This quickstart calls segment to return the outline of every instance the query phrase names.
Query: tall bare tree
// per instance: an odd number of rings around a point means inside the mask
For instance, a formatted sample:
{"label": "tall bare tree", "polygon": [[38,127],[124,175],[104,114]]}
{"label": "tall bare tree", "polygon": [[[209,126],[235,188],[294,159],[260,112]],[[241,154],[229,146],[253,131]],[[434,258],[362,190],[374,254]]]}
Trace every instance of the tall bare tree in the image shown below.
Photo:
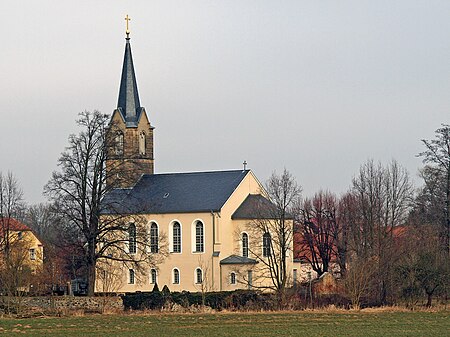
{"label": "tall bare tree", "polygon": [[[84,260],[87,272],[88,295],[93,295],[95,287],[96,267],[98,261],[108,259],[138,269],[153,265],[161,259],[164,252],[164,247],[157,253],[150,254],[149,241],[147,235],[147,228],[143,217],[138,215],[132,217],[113,212],[118,205],[104,198],[107,193],[113,191],[115,186],[114,179],[123,179],[127,174],[123,166],[117,165],[112,169],[106,170],[106,162],[108,149],[115,145],[108,136],[109,117],[97,111],[92,112],[85,112],[81,113],[77,123],[81,130],[78,135],[69,135],[69,145],[58,160],[59,171],[53,172],[52,177],[45,187],[44,192],[52,201],[56,211],[72,230],[71,234],[76,242],[83,245],[84,251]],[[133,214],[139,213],[139,210],[134,210]],[[102,217],[103,213],[110,214]]]}
{"label": "tall bare tree", "polygon": [[23,192],[17,180],[11,172],[9,172],[4,176],[0,171],[0,247],[5,257],[8,258],[11,250],[11,245],[13,238],[12,238],[8,219],[17,217],[18,215],[22,213],[24,207],[23,196]]}
{"label": "tall bare tree", "polygon": [[320,191],[311,199],[305,199],[302,204],[301,214],[301,218],[298,224],[298,234],[296,242],[300,248],[296,255],[308,262],[319,277],[324,273],[329,271],[332,260],[336,258],[337,247],[338,221],[337,213],[338,209],[338,202],[336,196],[329,192]]}
{"label": "tall bare tree", "polygon": [[299,206],[300,200],[301,188],[288,170],[284,169],[283,173],[279,175],[275,171],[265,184],[265,191],[260,192],[268,198],[266,199],[261,199],[255,204],[254,215],[255,219],[250,222],[247,229],[250,233],[251,244],[248,246],[252,256],[254,256],[258,262],[258,274],[267,282],[263,282],[264,286],[277,292],[281,306],[289,280],[288,262],[292,257],[294,231],[293,224],[293,217]]}
{"label": "tall bare tree", "polygon": [[392,277],[392,266],[395,260],[399,258],[399,254],[395,254],[394,234],[395,228],[405,223],[411,205],[413,189],[408,172],[395,161],[383,167],[380,163],[376,164],[371,159],[361,166],[359,173],[353,180],[352,192],[357,202],[357,212],[353,214],[356,218],[350,219],[351,244],[354,254],[360,259],[376,257],[378,273],[377,272],[378,288],[376,292],[381,303],[385,303],[393,282]]}
{"label": "tall bare tree", "polygon": [[441,181],[443,188],[440,189],[444,191],[444,203],[442,206],[442,211],[444,220],[441,232],[442,249],[450,255],[450,125],[446,124],[442,124],[435,132],[435,139],[429,140],[422,139],[422,143],[426,146],[426,150],[420,153],[419,156],[423,157],[423,162],[429,166],[428,170],[435,170],[435,177]]}

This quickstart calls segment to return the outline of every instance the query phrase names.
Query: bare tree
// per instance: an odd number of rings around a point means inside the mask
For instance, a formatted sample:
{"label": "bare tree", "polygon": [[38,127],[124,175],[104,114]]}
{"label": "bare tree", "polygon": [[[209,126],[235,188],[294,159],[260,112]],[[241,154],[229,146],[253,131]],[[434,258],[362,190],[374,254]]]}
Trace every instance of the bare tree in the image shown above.
{"label": "bare tree", "polygon": [[384,167],[370,160],[361,166],[359,174],[353,180],[353,187],[351,192],[354,196],[357,204],[357,212],[352,214],[355,218],[349,220],[352,250],[358,259],[367,259],[375,257],[377,262],[377,277],[378,283],[376,292],[381,303],[385,303],[393,282],[392,276],[393,270],[392,266],[399,257],[399,253],[395,251],[394,238],[394,232],[395,228],[405,223],[410,209],[413,191],[408,172],[395,161]]}
{"label": "bare tree", "polygon": [[348,271],[344,280],[344,286],[346,291],[349,296],[352,303],[353,308],[358,309],[360,306],[362,298],[368,296],[370,292],[372,280],[375,275],[376,263],[373,258],[369,259],[356,258],[354,259],[351,267]]}
{"label": "bare tree", "polygon": [[12,173],[8,172],[6,176],[0,172],[0,247],[5,258],[7,259],[11,251],[11,242],[14,240],[11,235],[10,226],[10,219],[15,217],[22,212],[24,206],[23,197],[23,193],[16,179]]}
{"label": "bare tree", "polygon": [[[260,198],[254,206],[254,219],[248,224],[247,229],[250,233],[251,244],[249,246],[249,250],[259,263],[255,270],[255,277],[262,278],[261,286],[254,286],[257,287],[268,288],[277,292],[280,306],[283,302],[286,288],[289,280],[288,263],[289,259],[292,259],[293,239],[294,234],[293,221],[293,216],[299,206],[301,189],[290,172],[286,168],[280,176],[275,171],[268,180],[265,187],[265,191],[260,192],[268,198]],[[245,273],[242,279],[245,279]]]}
{"label": "bare tree", "polygon": [[442,242],[442,249],[450,255],[450,125],[446,124],[442,124],[442,126],[435,131],[436,138],[432,140],[427,140],[423,139],[422,142],[425,146],[426,150],[420,153],[419,156],[423,157],[423,162],[431,167],[431,170],[436,170],[435,176],[439,178],[443,187],[445,197],[442,209],[443,216],[445,220],[442,226],[441,234]]}
{"label": "bare tree", "polygon": [[422,225],[416,226],[410,226],[404,236],[405,246],[401,262],[398,266],[397,270],[398,274],[398,279],[402,292],[403,297],[411,302],[426,297],[426,306],[431,306],[433,296],[440,294],[445,298],[449,291],[450,265],[447,254],[436,243],[439,239],[439,231],[432,225]]}
{"label": "bare tree", "polygon": [[[108,259],[135,268],[146,268],[160,261],[165,251],[163,245],[158,253],[150,254],[148,235],[144,216],[128,216],[115,212],[115,208],[120,206],[104,198],[107,193],[112,191],[127,174],[123,166],[117,165],[112,169],[105,170],[108,151],[114,145],[108,137],[109,117],[97,111],[92,112],[86,112],[81,113],[77,123],[81,130],[78,135],[69,135],[69,144],[59,159],[58,163],[60,170],[53,173],[52,177],[45,187],[44,192],[52,201],[57,213],[73,228],[74,241],[78,241],[84,248],[84,260],[87,272],[88,295],[94,295],[96,267],[98,260]],[[139,214],[139,209],[133,210],[133,214]]]}
{"label": "bare tree", "polygon": [[302,204],[301,217],[298,227],[297,246],[300,248],[297,254],[302,260],[306,260],[319,277],[324,273],[329,271],[332,260],[336,258],[336,252],[338,225],[338,220],[337,216],[338,206],[337,198],[330,192],[319,191],[312,199],[305,199]]}

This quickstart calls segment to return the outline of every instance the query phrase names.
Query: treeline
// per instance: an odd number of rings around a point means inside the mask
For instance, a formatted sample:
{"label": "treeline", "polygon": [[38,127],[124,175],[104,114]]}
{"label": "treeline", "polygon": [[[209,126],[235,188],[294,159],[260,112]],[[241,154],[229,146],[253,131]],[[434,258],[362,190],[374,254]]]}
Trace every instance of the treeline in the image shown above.
{"label": "treeline", "polygon": [[346,293],[354,305],[359,305],[362,298],[369,299],[371,303],[381,305],[405,302],[409,305],[419,303],[426,297],[426,305],[431,306],[434,294],[446,299],[448,294],[450,283],[450,248],[449,244],[450,226],[449,214],[450,204],[450,125],[444,125],[436,131],[436,138],[432,140],[423,140],[426,150],[420,154],[425,165],[419,172],[424,184],[419,189],[414,190],[409,173],[395,160],[386,165],[369,160],[361,166],[359,172],[354,176],[350,190],[340,197],[326,191],[320,191],[311,198],[306,198],[299,209],[296,223],[298,258],[309,263],[319,277],[325,272],[338,270],[343,281]]}

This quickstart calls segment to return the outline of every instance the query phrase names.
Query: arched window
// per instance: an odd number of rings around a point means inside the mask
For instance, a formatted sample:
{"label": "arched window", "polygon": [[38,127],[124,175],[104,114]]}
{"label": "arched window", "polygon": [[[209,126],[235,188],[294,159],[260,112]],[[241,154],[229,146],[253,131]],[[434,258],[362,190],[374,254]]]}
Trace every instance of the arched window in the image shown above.
{"label": "arched window", "polygon": [[130,224],[129,226],[128,233],[128,243],[129,253],[132,254],[136,254],[137,248],[136,231],[136,227],[134,224]]}
{"label": "arched window", "polygon": [[145,155],[146,151],[146,135],[144,131],[142,131],[139,135],[139,154],[141,155]]}
{"label": "arched window", "polygon": [[195,227],[195,252],[204,252],[204,227],[202,222],[201,221],[197,221]]}
{"label": "arched window", "polygon": [[236,284],[236,274],[235,272],[231,272],[230,277],[230,284],[234,284],[232,285]]}
{"label": "arched window", "polygon": [[243,233],[242,236],[242,256],[244,257],[248,257],[249,255],[249,246],[248,235],[247,233]]}
{"label": "arched window", "polygon": [[199,268],[197,268],[195,274],[196,279],[195,280],[196,282],[194,283],[198,284],[202,284],[203,280],[202,270]]}
{"label": "arched window", "polygon": [[179,270],[175,268],[174,270],[173,268],[173,284],[179,284],[180,282],[180,275]]}
{"label": "arched window", "polygon": [[129,284],[134,284],[135,282],[135,271],[133,269],[129,269]]}
{"label": "arched window", "polygon": [[114,151],[117,156],[122,156],[124,153],[124,136],[122,132],[120,131],[116,132],[115,141]]}
{"label": "arched window", "polygon": [[180,223],[176,222],[173,225],[173,235],[172,239],[173,245],[173,250],[171,250],[175,253],[181,253],[181,227]]}
{"label": "arched window", "polygon": [[156,284],[157,282],[157,273],[156,269],[151,269],[150,276],[150,283],[152,284]]}
{"label": "arched window", "polygon": [[158,243],[159,244],[158,240],[159,240],[158,226],[157,224],[153,222],[151,225],[150,230],[150,252],[153,253],[158,253],[159,249]]}
{"label": "arched window", "polygon": [[263,257],[269,257],[271,254],[271,237],[269,233],[267,231],[263,236]]}

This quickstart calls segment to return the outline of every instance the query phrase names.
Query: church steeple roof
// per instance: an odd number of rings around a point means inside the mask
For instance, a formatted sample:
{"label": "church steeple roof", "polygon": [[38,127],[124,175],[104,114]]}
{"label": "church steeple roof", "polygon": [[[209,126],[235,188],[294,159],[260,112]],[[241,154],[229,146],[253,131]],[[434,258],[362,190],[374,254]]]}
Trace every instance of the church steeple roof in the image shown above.
{"label": "church steeple roof", "polygon": [[121,78],[117,108],[121,113],[127,124],[131,126],[137,124],[142,110],[140,103],[136,79],[133,62],[129,35],[129,31],[127,29],[127,33],[125,49]]}

